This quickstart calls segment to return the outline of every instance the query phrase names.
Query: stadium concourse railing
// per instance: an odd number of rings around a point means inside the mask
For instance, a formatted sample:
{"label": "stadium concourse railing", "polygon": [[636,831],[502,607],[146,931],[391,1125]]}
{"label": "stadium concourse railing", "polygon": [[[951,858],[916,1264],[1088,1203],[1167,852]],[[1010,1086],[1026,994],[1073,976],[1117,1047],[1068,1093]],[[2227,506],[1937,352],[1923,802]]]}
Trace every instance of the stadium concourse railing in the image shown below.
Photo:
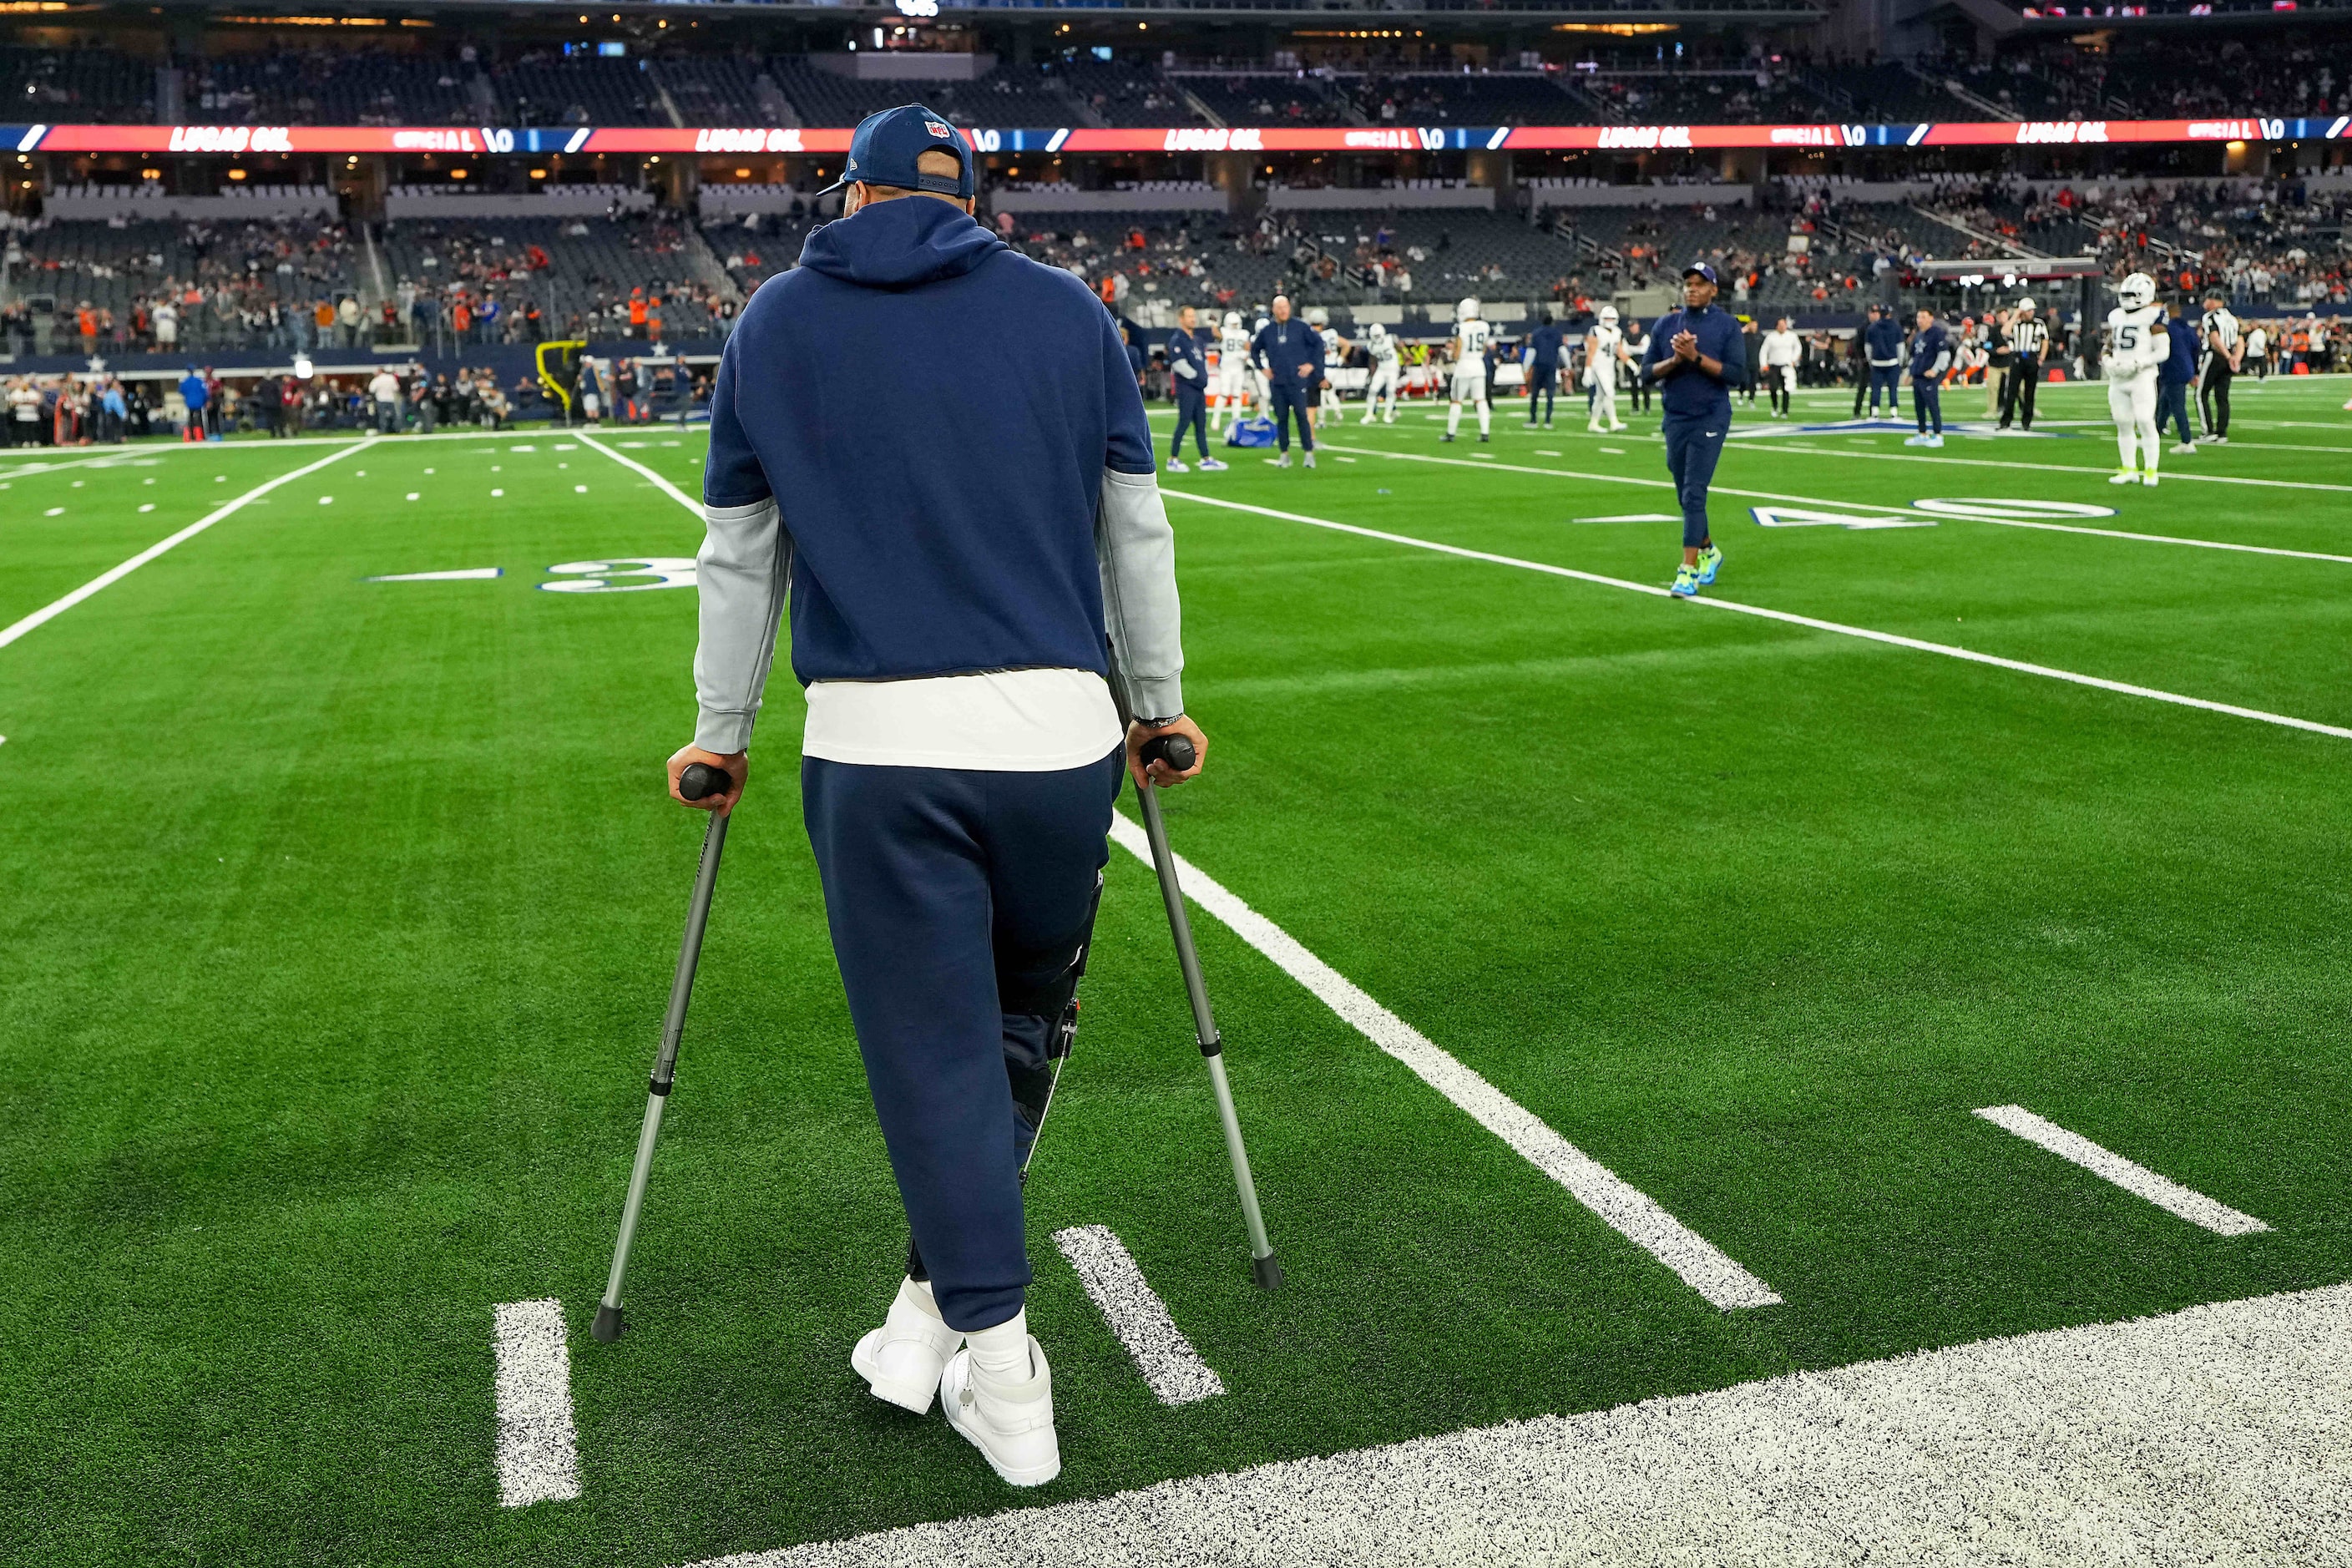
{"label": "stadium concourse railing", "polygon": [[[963,127],[960,132],[979,152],[1053,153],[1514,151],[1903,148],[2316,142],[2341,141],[2352,128],[2352,115],[2286,118],[2248,114],[2168,120],[1941,121],[1904,123],[1439,126],[1380,125],[1168,127]],[[20,124],[0,126],[0,145],[25,153],[246,154],[249,153],[567,155],[623,154],[845,153],[852,127],[591,127]]]}

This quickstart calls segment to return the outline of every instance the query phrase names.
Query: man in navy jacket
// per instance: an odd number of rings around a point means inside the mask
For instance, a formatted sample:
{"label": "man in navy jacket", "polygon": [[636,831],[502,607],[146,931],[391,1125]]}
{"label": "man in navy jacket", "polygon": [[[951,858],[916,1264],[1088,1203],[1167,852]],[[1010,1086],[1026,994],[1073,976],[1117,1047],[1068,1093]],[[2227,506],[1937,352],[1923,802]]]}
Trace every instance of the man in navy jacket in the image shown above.
{"label": "man in navy jacket", "polygon": [[2174,425],[2180,440],[2172,449],[2178,455],[2193,455],[2196,451],[2188,417],[2189,388],[2197,376],[2201,346],[2197,331],[2182,319],[2181,305],[2177,300],[2168,305],[2165,329],[2171,341],[2168,358],[2158,366],[2157,428],[2161,432],[2168,421]]}
{"label": "man in navy jacket", "polygon": [[1874,306],[1870,321],[1864,331],[1867,364],[1870,416],[1877,418],[1881,391],[1885,391],[1889,416],[1899,416],[1899,383],[1904,363],[1905,333],[1894,310]]}
{"label": "man in navy jacket", "polygon": [[1916,312],[1916,331],[1909,343],[1907,374],[1911,384],[1917,434],[1906,439],[1905,446],[1943,447],[1940,408],[1940,387],[1954,361],[1954,347],[1949,334],[1931,310],[1922,309]]}
{"label": "man in navy jacket", "polygon": [[1172,393],[1178,414],[1167,468],[1174,473],[1189,471],[1181,458],[1181,448],[1188,427],[1193,436],[1198,452],[1197,463],[1203,471],[1220,471],[1227,466],[1211,456],[1206,441],[1205,401],[1208,377],[1204,339],[1197,331],[1197,313],[1193,307],[1186,306],[1179,313],[1179,326],[1171,332],[1164,350],[1171,371]]}
{"label": "man in navy jacket", "polygon": [[1291,301],[1279,294],[1272,301],[1272,319],[1253,342],[1252,360],[1266,373],[1269,384],[1269,413],[1276,424],[1280,454],[1276,466],[1289,467],[1290,418],[1294,410],[1297,418],[1306,468],[1316,467],[1312,419],[1318,400],[1318,390],[1326,372],[1324,345],[1318,331],[1293,318]]}
{"label": "man in navy jacket", "polygon": [[1683,271],[1685,306],[1658,321],[1641,370],[1643,378],[1661,386],[1662,432],[1683,515],[1684,560],[1670,589],[1675,596],[1689,597],[1715,580],[1724,556],[1711,539],[1706,512],[1708,489],[1732,420],[1731,388],[1745,384],[1748,363],[1738,321],[1713,304],[1717,289],[1717,271],[1706,262],[1694,262]]}
{"label": "man in navy jacket", "polygon": [[[855,133],[841,218],[813,232],[799,266],[757,290],[725,349],[714,392],[706,478],[695,742],[669,760],[670,787],[694,761],[723,768],[730,787],[706,805],[730,810],[744,791],[753,723],[786,613],[793,672],[808,689],[801,795],[846,999],[913,1240],[896,1300],[850,1359],[877,1396],[921,1414],[940,1394],[950,1421],[1013,1485],[1041,1485],[1059,1471],[1048,1364],[1027,1327],[1020,1169],[1090,936],[1114,795],[1148,737],[1171,731],[1206,744],[1183,712],[1173,553],[1144,411],[1117,323],[1079,279],[1024,258],[973,221],[971,152],[943,117],[915,104],[870,116]],[[921,368],[982,321],[1007,325],[993,352],[1003,395],[952,396]],[[1106,633],[1118,653],[1135,723],[1124,727],[1107,678]]]}

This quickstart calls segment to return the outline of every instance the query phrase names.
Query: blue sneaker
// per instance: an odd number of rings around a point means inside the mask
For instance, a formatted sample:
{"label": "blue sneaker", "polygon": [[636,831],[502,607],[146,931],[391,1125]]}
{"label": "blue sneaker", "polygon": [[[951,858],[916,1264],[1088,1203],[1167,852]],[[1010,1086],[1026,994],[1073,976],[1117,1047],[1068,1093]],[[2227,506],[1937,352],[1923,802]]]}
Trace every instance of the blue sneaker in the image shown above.
{"label": "blue sneaker", "polygon": [[1710,585],[1715,582],[1723,558],[1723,553],[1718,547],[1711,544],[1702,550],[1698,558],[1696,582],[1702,586]]}
{"label": "blue sneaker", "polygon": [[1670,589],[1672,595],[1681,597],[1696,597],[1698,592],[1699,581],[1695,566],[1685,565],[1678,569]]}

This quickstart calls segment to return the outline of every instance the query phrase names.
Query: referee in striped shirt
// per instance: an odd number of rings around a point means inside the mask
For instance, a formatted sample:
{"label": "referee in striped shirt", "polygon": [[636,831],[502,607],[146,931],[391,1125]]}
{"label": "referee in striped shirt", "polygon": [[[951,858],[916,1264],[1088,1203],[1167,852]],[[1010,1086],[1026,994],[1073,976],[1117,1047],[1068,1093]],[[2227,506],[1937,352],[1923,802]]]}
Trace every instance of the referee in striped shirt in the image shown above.
{"label": "referee in striped shirt", "polygon": [[2013,355],[2005,377],[2000,404],[1999,428],[2009,429],[2013,416],[2020,418],[2022,429],[2030,430],[2033,420],[2037,384],[2040,379],[2042,357],[2048,345],[2048,330],[2036,315],[2035,302],[2030,298],[2019,299],[2007,333]]}
{"label": "referee in striped shirt", "polygon": [[2230,416],[2231,384],[2242,363],[2243,342],[2239,322],[2219,295],[2208,295],[2200,331],[2206,349],[2200,374],[2199,405],[2206,439],[2217,444],[2227,443]]}

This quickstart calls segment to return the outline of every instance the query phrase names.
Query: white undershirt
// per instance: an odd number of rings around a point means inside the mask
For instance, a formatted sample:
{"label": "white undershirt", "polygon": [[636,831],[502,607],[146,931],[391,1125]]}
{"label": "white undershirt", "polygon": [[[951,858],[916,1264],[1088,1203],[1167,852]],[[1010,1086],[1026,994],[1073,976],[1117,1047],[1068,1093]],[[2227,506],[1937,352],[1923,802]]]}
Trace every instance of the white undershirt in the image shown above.
{"label": "white undershirt", "polygon": [[1108,684],[1093,671],[1066,668],[1024,669],[884,681],[819,680],[808,686],[803,755],[845,763],[1008,772],[1050,772],[1079,767],[1100,760],[1121,743],[1123,732]]}

